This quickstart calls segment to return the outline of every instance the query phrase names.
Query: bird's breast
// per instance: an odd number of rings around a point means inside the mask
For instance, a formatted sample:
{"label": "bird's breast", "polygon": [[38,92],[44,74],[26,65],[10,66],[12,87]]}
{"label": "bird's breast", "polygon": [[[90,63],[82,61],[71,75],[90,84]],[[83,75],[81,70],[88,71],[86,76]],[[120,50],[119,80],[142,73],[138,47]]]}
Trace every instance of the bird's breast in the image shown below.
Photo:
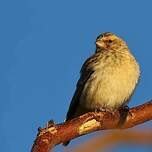
{"label": "bird's breast", "polygon": [[134,90],[138,80],[139,76],[139,69],[138,65],[133,57],[124,59],[118,60],[114,60],[110,59],[105,61],[101,60],[98,65],[94,67],[95,71],[86,83],[83,90],[80,100],[80,104],[86,108],[92,110],[105,108],[113,110],[118,108],[124,104],[128,99],[131,95]]}

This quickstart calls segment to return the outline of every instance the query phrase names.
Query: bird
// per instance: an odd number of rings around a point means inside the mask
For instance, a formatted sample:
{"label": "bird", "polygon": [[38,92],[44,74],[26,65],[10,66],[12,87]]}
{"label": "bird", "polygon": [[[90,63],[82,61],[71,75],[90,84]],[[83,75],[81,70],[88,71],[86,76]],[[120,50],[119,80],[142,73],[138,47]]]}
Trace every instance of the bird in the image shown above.
{"label": "bird", "polygon": [[[140,76],[140,68],[135,58],[128,47],[126,42],[118,36],[110,32],[104,32],[99,35],[96,39],[96,46],[95,53],[88,58],[84,63],[80,71],[80,77],[77,83],[75,92],[71,101],[66,117],[66,121],[70,120],[88,112],[103,111],[108,111],[112,113],[118,110],[119,108],[127,106],[128,103],[138,83]],[[68,145],[69,141],[63,143],[64,146]]]}

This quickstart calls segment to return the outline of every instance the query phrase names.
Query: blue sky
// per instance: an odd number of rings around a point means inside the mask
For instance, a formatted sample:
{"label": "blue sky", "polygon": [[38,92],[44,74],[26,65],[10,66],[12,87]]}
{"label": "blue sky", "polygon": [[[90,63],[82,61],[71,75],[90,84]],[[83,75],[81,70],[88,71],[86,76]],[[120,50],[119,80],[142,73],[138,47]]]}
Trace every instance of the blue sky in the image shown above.
{"label": "blue sky", "polygon": [[[131,0],[126,1],[118,0],[113,1],[99,0],[79,0],[75,1],[65,0],[66,1],[58,0],[13,0],[0,1],[0,72],[0,128],[1,132],[0,139],[0,151],[7,152],[25,152],[30,151],[31,147],[39,126],[43,127],[49,119],[54,119],[57,123],[62,122],[65,118],[69,103],[75,89],[75,84],[79,77],[79,71],[81,66],[85,59],[91,55],[95,49],[95,40],[100,32],[110,31],[124,38],[127,42],[130,48],[140,64],[142,70],[140,83],[135,93],[129,106],[134,106],[140,104],[152,98],[151,92],[152,76],[151,63],[152,65],[152,42],[151,38],[152,32],[152,20],[151,16],[152,12],[151,8],[152,4],[150,0],[145,1]],[[150,148],[140,146],[135,148],[140,152],[151,150]],[[74,145],[81,141],[85,141],[86,137],[82,137],[73,141],[70,145]],[[123,150],[127,151],[133,147],[124,146]],[[55,151],[60,151],[63,146],[58,146]],[[122,147],[118,147],[115,151],[121,151]],[[148,126],[150,122],[141,126]]]}

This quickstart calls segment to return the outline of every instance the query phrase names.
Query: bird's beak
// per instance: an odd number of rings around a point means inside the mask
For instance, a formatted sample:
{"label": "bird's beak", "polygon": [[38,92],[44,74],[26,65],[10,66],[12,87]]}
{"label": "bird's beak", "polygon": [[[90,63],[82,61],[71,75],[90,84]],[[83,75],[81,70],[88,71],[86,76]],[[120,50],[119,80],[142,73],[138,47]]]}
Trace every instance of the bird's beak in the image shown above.
{"label": "bird's beak", "polygon": [[99,40],[96,41],[96,46],[101,48],[105,48],[106,47],[104,42]]}

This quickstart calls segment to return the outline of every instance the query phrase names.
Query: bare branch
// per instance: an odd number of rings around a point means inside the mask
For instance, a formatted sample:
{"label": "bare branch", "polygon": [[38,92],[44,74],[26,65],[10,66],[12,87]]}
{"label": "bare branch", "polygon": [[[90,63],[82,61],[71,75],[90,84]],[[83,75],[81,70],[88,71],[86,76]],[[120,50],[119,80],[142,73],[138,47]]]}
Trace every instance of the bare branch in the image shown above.
{"label": "bare branch", "polygon": [[151,145],[152,143],[152,129],[146,129],[146,131],[141,129],[140,130],[136,130],[118,131],[114,131],[114,129],[111,133],[105,134],[103,136],[103,134],[96,136],[93,138],[87,141],[82,144],[79,145],[71,150],[71,148],[65,150],[65,152],[71,152],[69,151],[76,152],[82,152],[86,151],[88,152],[105,151],[111,149],[113,149],[119,143],[139,144],[142,145]]}
{"label": "bare branch", "polygon": [[[113,114],[112,114],[108,112],[90,112],[83,115],[79,117],[69,121],[61,124],[57,124],[49,123],[49,125],[45,128],[39,129],[38,134],[32,148],[31,152],[49,152],[49,150],[53,148],[55,145],[60,144],[77,137],[99,130],[103,130],[120,128],[119,123],[121,119],[120,115],[121,116],[119,111],[118,111]],[[130,128],[147,121],[152,119],[152,101],[151,101],[144,104],[130,109],[125,121],[121,127],[121,129]]]}

